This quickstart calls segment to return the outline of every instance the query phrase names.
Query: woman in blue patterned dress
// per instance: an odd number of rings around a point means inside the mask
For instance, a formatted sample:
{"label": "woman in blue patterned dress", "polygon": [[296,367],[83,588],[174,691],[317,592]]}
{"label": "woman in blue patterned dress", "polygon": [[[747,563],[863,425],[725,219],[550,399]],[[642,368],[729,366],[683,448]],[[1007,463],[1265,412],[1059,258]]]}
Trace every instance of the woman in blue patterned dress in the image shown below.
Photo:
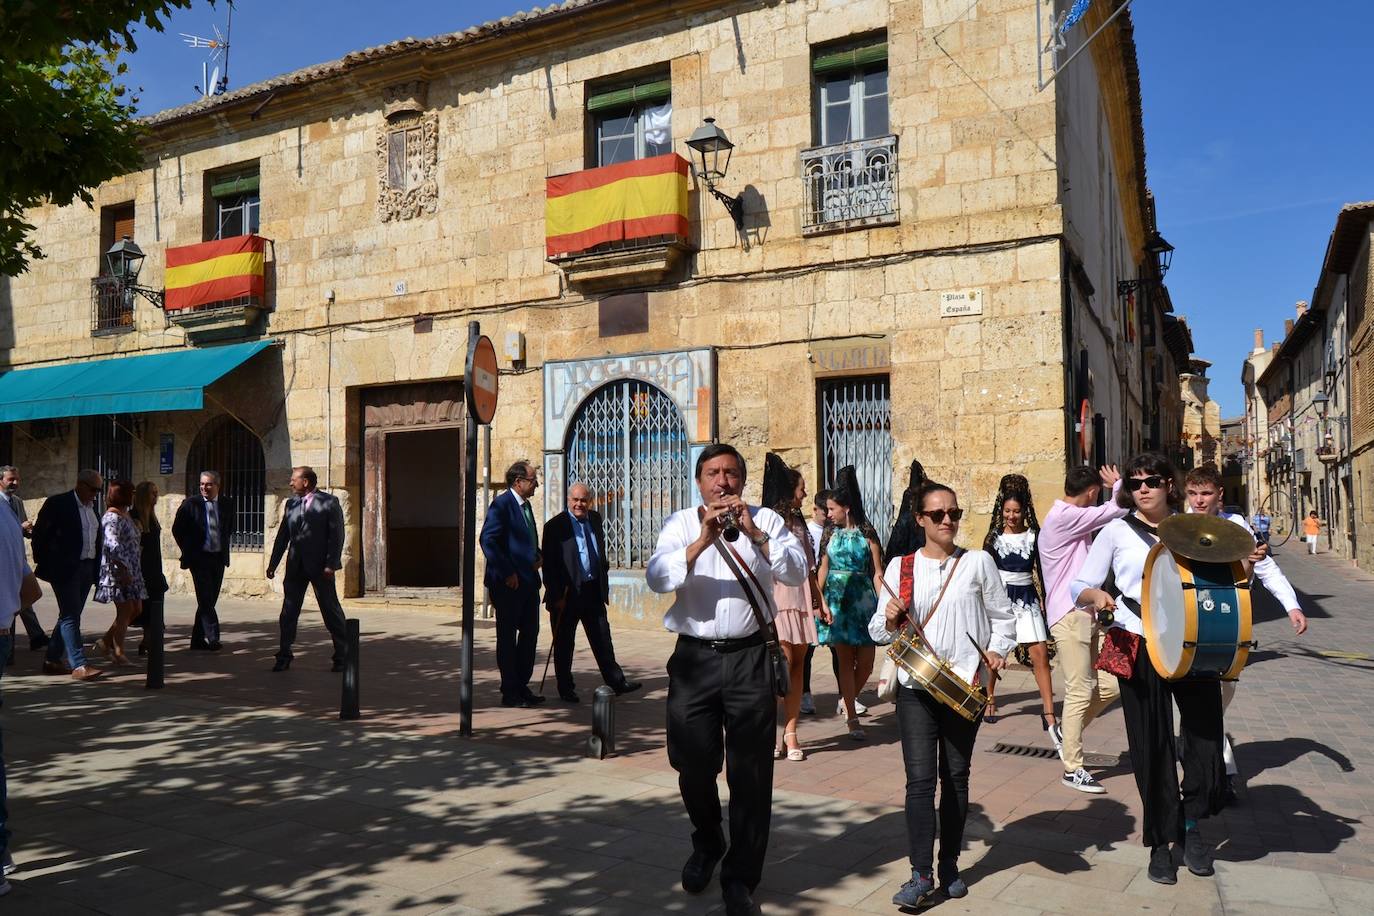
{"label": "woman in blue patterned dress", "polygon": [[102,547],[99,574],[94,600],[101,603],[114,603],[116,610],[115,619],[109,630],[94,646],[94,651],[121,665],[132,664],[123,650],[125,635],[130,623],[142,611],[142,601],[148,597],[141,565],[141,536],[138,528],[127,512],[133,501],[133,485],[129,480],[110,482],[106,497],[106,511],[101,520]]}
{"label": "woman in blue patterned dress", "polygon": [[882,569],[881,550],[876,533],[865,516],[853,468],[841,469],[837,484],[827,505],[827,514],[831,524],[823,538],[818,576],[822,583],[822,622],[817,625],[819,643],[832,647],[837,656],[838,666],[837,678],[851,739],[861,742],[866,737],[858,721],[855,704],[856,697],[872,673],[876,646],[868,631],[868,623],[877,608],[875,577]]}

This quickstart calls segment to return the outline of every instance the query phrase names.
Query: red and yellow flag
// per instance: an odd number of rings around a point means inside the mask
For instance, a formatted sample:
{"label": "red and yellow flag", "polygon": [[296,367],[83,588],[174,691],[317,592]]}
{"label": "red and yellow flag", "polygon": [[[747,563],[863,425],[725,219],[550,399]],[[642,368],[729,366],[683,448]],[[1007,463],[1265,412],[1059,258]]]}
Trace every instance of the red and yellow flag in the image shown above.
{"label": "red and yellow flag", "polygon": [[675,153],[547,178],[546,251],[548,256],[580,252],[602,243],[666,235],[688,237],[688,163]]}
{"label": "red and yellow flag", "polygon": [[265,290],[264,267],[264,238],[254,235],[245,235],[188,246],[170,247],[166,251],[165,292],[165,307],[168,312],[248,297],[263,298]]}

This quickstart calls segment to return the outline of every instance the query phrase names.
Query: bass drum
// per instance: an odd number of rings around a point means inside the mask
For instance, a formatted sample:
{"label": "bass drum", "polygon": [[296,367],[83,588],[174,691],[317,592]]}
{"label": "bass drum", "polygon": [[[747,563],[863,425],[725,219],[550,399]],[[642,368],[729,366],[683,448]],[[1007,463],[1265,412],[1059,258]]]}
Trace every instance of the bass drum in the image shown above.
{"label": "bass drum", "polygon": [[1148,554],[1142,581],[1142,620],[1148,654],[1157,673],[1168,681],[1189,678],[1236,680],[1245,665],[1251,648],[1251,609],[1248,574],[1240,561],[1224,564],[1195,561],[1169,550],[1164,544],[1156,544]]}

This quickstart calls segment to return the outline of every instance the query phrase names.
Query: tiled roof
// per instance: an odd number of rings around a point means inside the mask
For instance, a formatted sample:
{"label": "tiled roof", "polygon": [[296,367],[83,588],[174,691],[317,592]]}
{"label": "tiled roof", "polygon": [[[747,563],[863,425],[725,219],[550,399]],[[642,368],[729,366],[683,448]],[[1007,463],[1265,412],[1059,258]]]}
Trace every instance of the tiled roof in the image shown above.
{"label": "tiled roof", "polygon": [[141,119],[143,124],[153,127],[194,116],[286,88],[307,85],[383,61],[435,50],[445,50],[494,38],[595,6],[606,5],[624,0],[566,0],[541,8],[537,7],[460,31],[423,39],[407,38],[353,52],[335,60],[303,68],[216,96],[159,112]]}

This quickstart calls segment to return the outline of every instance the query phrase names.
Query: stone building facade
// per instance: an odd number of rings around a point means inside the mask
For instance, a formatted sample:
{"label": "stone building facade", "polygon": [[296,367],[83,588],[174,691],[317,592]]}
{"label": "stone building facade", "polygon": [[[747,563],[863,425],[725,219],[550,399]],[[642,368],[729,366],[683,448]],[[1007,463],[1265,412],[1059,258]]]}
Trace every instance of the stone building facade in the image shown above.
{"label": "stone building facade", "polygon": [[[22,371],[271,341],[261,352],[224,351],[227,369],[204,383],[200,409],[160,410],[147,398],[126,412],[32,416],[10,424],[9,445],[31,500],[65,487],[86,462],[160,485],[169,517],[200,468],[216,461],[254,514],[255,530],[233,554],[232,589],[265,595],[263,542],[271,543],[290,466],[309,463],[346,505],[345,594],[449,597],[457,584],[467,323],[476,320],[501,353],[501,396],[484,459],[497,486],[509,462],[528,457],[543,467],[542,516],[560,512],[569,480],[593,481],[610,529],[616,616],[655,625],[662,604],[645,593],[641,570],[663,514],[692,503],[691,460],[711,440],[739,445],[758,478],[766,449],[801,467],[813,492],[843,464],[858,464],[874,523],[886,529],[911,459],[956,488],[972,513],[963,538],[979,541],[999,477],[1025,472],[1047,506],[1069,463],[1123,460],[1131,450],[1178,441],[1181,410],[1175,379],[1188,350],[1145,245],[1156,224],[1145,181],[1139,86],[1129,14],[1119,16],[1053,84],[1037,88],[1036,2],[964,4],[930,0],[639,3],[624,0],[577,0],[450,35],[377,47],[148,118],[147,167],[98,188],[95,207],[46,208],[31,215],[48,258],[1,287],[7,368]],[[680,229],[563,252],[552,237],[554,180],[585,191],[668,160],[709,117],[735,144],[718,190],[740,202],[739,226],[692,170]],[[158,291],[184,282],[166,266],[189,246],[248,233],[265,238],[263,294],[172,313],[107,293],[100,254],[127,233],[147,256],[137,282]],[[1106,18],[1094,5],[1068,53]],[[1127,296],[1118,281],[1147,279]]]}

